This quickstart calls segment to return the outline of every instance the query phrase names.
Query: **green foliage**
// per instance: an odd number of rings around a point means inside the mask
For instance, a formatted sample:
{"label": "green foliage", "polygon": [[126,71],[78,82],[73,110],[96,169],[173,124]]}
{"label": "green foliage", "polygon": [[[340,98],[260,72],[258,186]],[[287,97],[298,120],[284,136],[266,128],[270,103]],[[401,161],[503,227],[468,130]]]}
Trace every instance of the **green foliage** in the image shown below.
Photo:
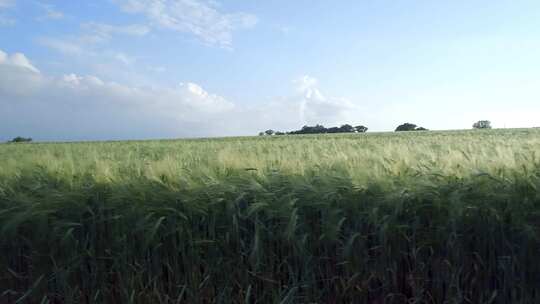
{"label": "green foliage", "polygon": [[292,134],[296,135],[307,134],[324,134],[331,133],[329,134],[338,133],[363,133],[367,132],[368,128],[364,126],[360,125],[361,126],[354,127],[348,124],[345,124],[339,127],[333,127],[327,128],[322,125],[318,124],[314,126],[303,126],[301,130],[291,131],[286,133],[282,132],[275,132],[272,130],[268,130],[264,132],[259,133],[260,136],[265,135],[281,135]]}
{"label": "green foliage", "polygon": [[398,126],[395,131],[397,132],[400,131],[414,131],[417,127],[417,125],[409,123],[405,123]]}
{"label": "green foliage", "polygon": [[397,132],[402,131],[427,131],[429,130],[423,127],[418,127],[417,125],[410,123],[405,123],[398,126],[395,131]]}
{"label": "green foliage", "polygon": [[540,247],[540,161],[536,153],[540,147],[540,129],[448,132],[370,133],[360,136],[345,134],[160,141],[14,145],[0,145],[0,303],[495,303],[539,303],[540,267],[537,258]]}
{"label": "green foliage", "polygon": [[360,133],[364,133],[368,131],[368,128],[362,125],[357,126],[355,128],[356,132]]}
{"label": "green foliage", "polygon": [[473,128],[476,129],[490,129],[492,128],[491,123],[489,120],[481,120],[473,124]]}
{"label": "green foliage", "polygon": [[14,143],[18,143],[31,142],[32,140],[32,138],[16,137],[14,138],[9,142]]}
{"label": "green foliage", "polygon": [[319,134],[328,133],[326,128],[322,125],[318,124],[314,126],[308,126],[306,125],[304,126],[299,130],[289,132],[289,134]]}

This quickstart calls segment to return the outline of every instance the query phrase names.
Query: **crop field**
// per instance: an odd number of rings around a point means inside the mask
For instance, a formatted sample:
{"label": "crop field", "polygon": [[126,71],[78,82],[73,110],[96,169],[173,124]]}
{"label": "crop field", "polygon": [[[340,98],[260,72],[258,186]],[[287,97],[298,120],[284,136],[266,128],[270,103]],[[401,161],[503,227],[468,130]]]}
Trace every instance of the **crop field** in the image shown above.
{"label": "crop field", "polygon": [[540,303],[540,128],[466,131],[377,133],[334,135],[298,135],[151,141],[0,144],[0,303],[457,303]]}

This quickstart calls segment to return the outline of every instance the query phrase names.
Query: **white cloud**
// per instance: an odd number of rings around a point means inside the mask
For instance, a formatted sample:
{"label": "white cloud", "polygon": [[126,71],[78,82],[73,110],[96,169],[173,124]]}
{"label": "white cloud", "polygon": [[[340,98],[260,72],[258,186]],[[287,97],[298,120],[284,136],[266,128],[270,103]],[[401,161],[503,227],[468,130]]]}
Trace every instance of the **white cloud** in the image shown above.
{"label": "white cloud", "polygon": [[62,77],[52,77],[41,73],[21,54],[7,55],[3,51],[0,55],[0,129],[7,131],[2,136],[16,136],[17,132],[33,133],[36,138],[49,139],[89,139],[194,136],[208,135],[221,129],[219,116],[235,109],[234,105],[221,96],[207,92],[199,85],[192,83],[182,84],[173,88],[146,88],[129,86],[112,82],[107,82],[93,76],[66,75]]}
{"label": "white cloud", "polygon": [[187,83],[179,83],[179,89],[185,101],[190,104],[196,104],[201,107],[205,108],[207,112],[219,112],[224,111],[231,110],[235,107],[231,102],[227,101],[224,97],[206,92],[202,87],[194,83],[189,82]]}
{"label": "white cloud", "polygon": [[233,32],[240,29],[245,29],[253,27],[258,21],[256,16],[242,12],[229,14],[220,11],[214,3],[201,0],[116,0],[125,12],[143,14],[151,21],[153,25],[162,28],[194,35],[207,44],[227,48],[231,48]]}
{"label": "white cloud", "polygon": [[311,98],[311,95],[320,95],[319,98],[324,98],[317,88],[318,84],[318,80],[315,78],[308,75],[305,75],[293,81],[293,82],[296,86],[298,91],[301,93],[306,95],[306,97]]}
{"label": "white cloud", "polygon": [[253,135],[264,129],[290,130],[299,128],[305,123],[313,124],[317,123],[334,124],[345,123],[348,116],[355,108],[346,100],[323,97],[316,86],[313,78],[305,77],[303,82],[310,85],[288,97],[274,99],[262,104],[250,106],[236,104],[219,95],[207,91],[201,85],[191,82],[181,83],[174,87],[141,87],[106,81],[94,76],[82,76],[74,74],[55,77],[40,72],[24,55],[19,53],[10,55],[0,51],[0,128],[3,132],[1,140],[20,135],[31,136],[37,139],[62,140],[89,139],[114,139],[241,135]]}
{"label": "white cloud", "polygon": [[338,124],[344,122],[350,122],[356,118],[357,119],[360,108],[348,100],[343,98],[329,98],[322,94],[318,87],[318,80],[312,76],[305,75],[294,81],[297,90],[301,95],[299,108],[300,120],[306,124],[315,124],[319,123],[332,124]]}
{"label": "white cloud", "polygon": [[19,68],[35,73],[40,73],[38,69],[32,65],[32,63],[28,60],[24,54],[20,53],[15,53],[11,55],[9,55],[1,50],[0,51],[0,65],[10,66]]}

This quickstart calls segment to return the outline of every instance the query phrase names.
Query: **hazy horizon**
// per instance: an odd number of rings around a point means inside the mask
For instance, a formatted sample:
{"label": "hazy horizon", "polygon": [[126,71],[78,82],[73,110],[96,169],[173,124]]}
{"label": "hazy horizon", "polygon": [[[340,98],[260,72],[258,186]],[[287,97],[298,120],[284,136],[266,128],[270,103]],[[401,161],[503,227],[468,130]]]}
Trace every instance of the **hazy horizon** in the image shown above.
{"label": "hazy horizon", "polygon": [[151,139],[256,135],[266,129],[289,131],[308,125],[338,126],[344,124],[368,126],[370,132],[394,130],[397,125],[407,121],[432,130],[469,129],[476,120],[490,120],[495,128],[540,127],[540,57],[536,53],[540,21],[537,17],[540,5],[537,1],[455,1],[448,3],[421,1],[281,1],[263,2],[184,0],[103,0],[88,2],[0,0],[0,141],[26,135],[40,141]]}

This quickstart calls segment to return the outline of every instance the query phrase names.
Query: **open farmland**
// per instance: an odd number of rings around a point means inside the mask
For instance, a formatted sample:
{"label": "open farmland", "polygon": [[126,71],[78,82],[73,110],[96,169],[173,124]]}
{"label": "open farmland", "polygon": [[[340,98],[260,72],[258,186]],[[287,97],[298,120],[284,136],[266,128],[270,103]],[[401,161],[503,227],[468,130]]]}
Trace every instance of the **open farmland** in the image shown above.
{"label": "open farmland", "polygon": [[0,144],[0,303],[107,303],[408,303],[540,303],[540,234],[540,129],[386,133],[306,136],[281,136],[163,141],[10,144]]}

